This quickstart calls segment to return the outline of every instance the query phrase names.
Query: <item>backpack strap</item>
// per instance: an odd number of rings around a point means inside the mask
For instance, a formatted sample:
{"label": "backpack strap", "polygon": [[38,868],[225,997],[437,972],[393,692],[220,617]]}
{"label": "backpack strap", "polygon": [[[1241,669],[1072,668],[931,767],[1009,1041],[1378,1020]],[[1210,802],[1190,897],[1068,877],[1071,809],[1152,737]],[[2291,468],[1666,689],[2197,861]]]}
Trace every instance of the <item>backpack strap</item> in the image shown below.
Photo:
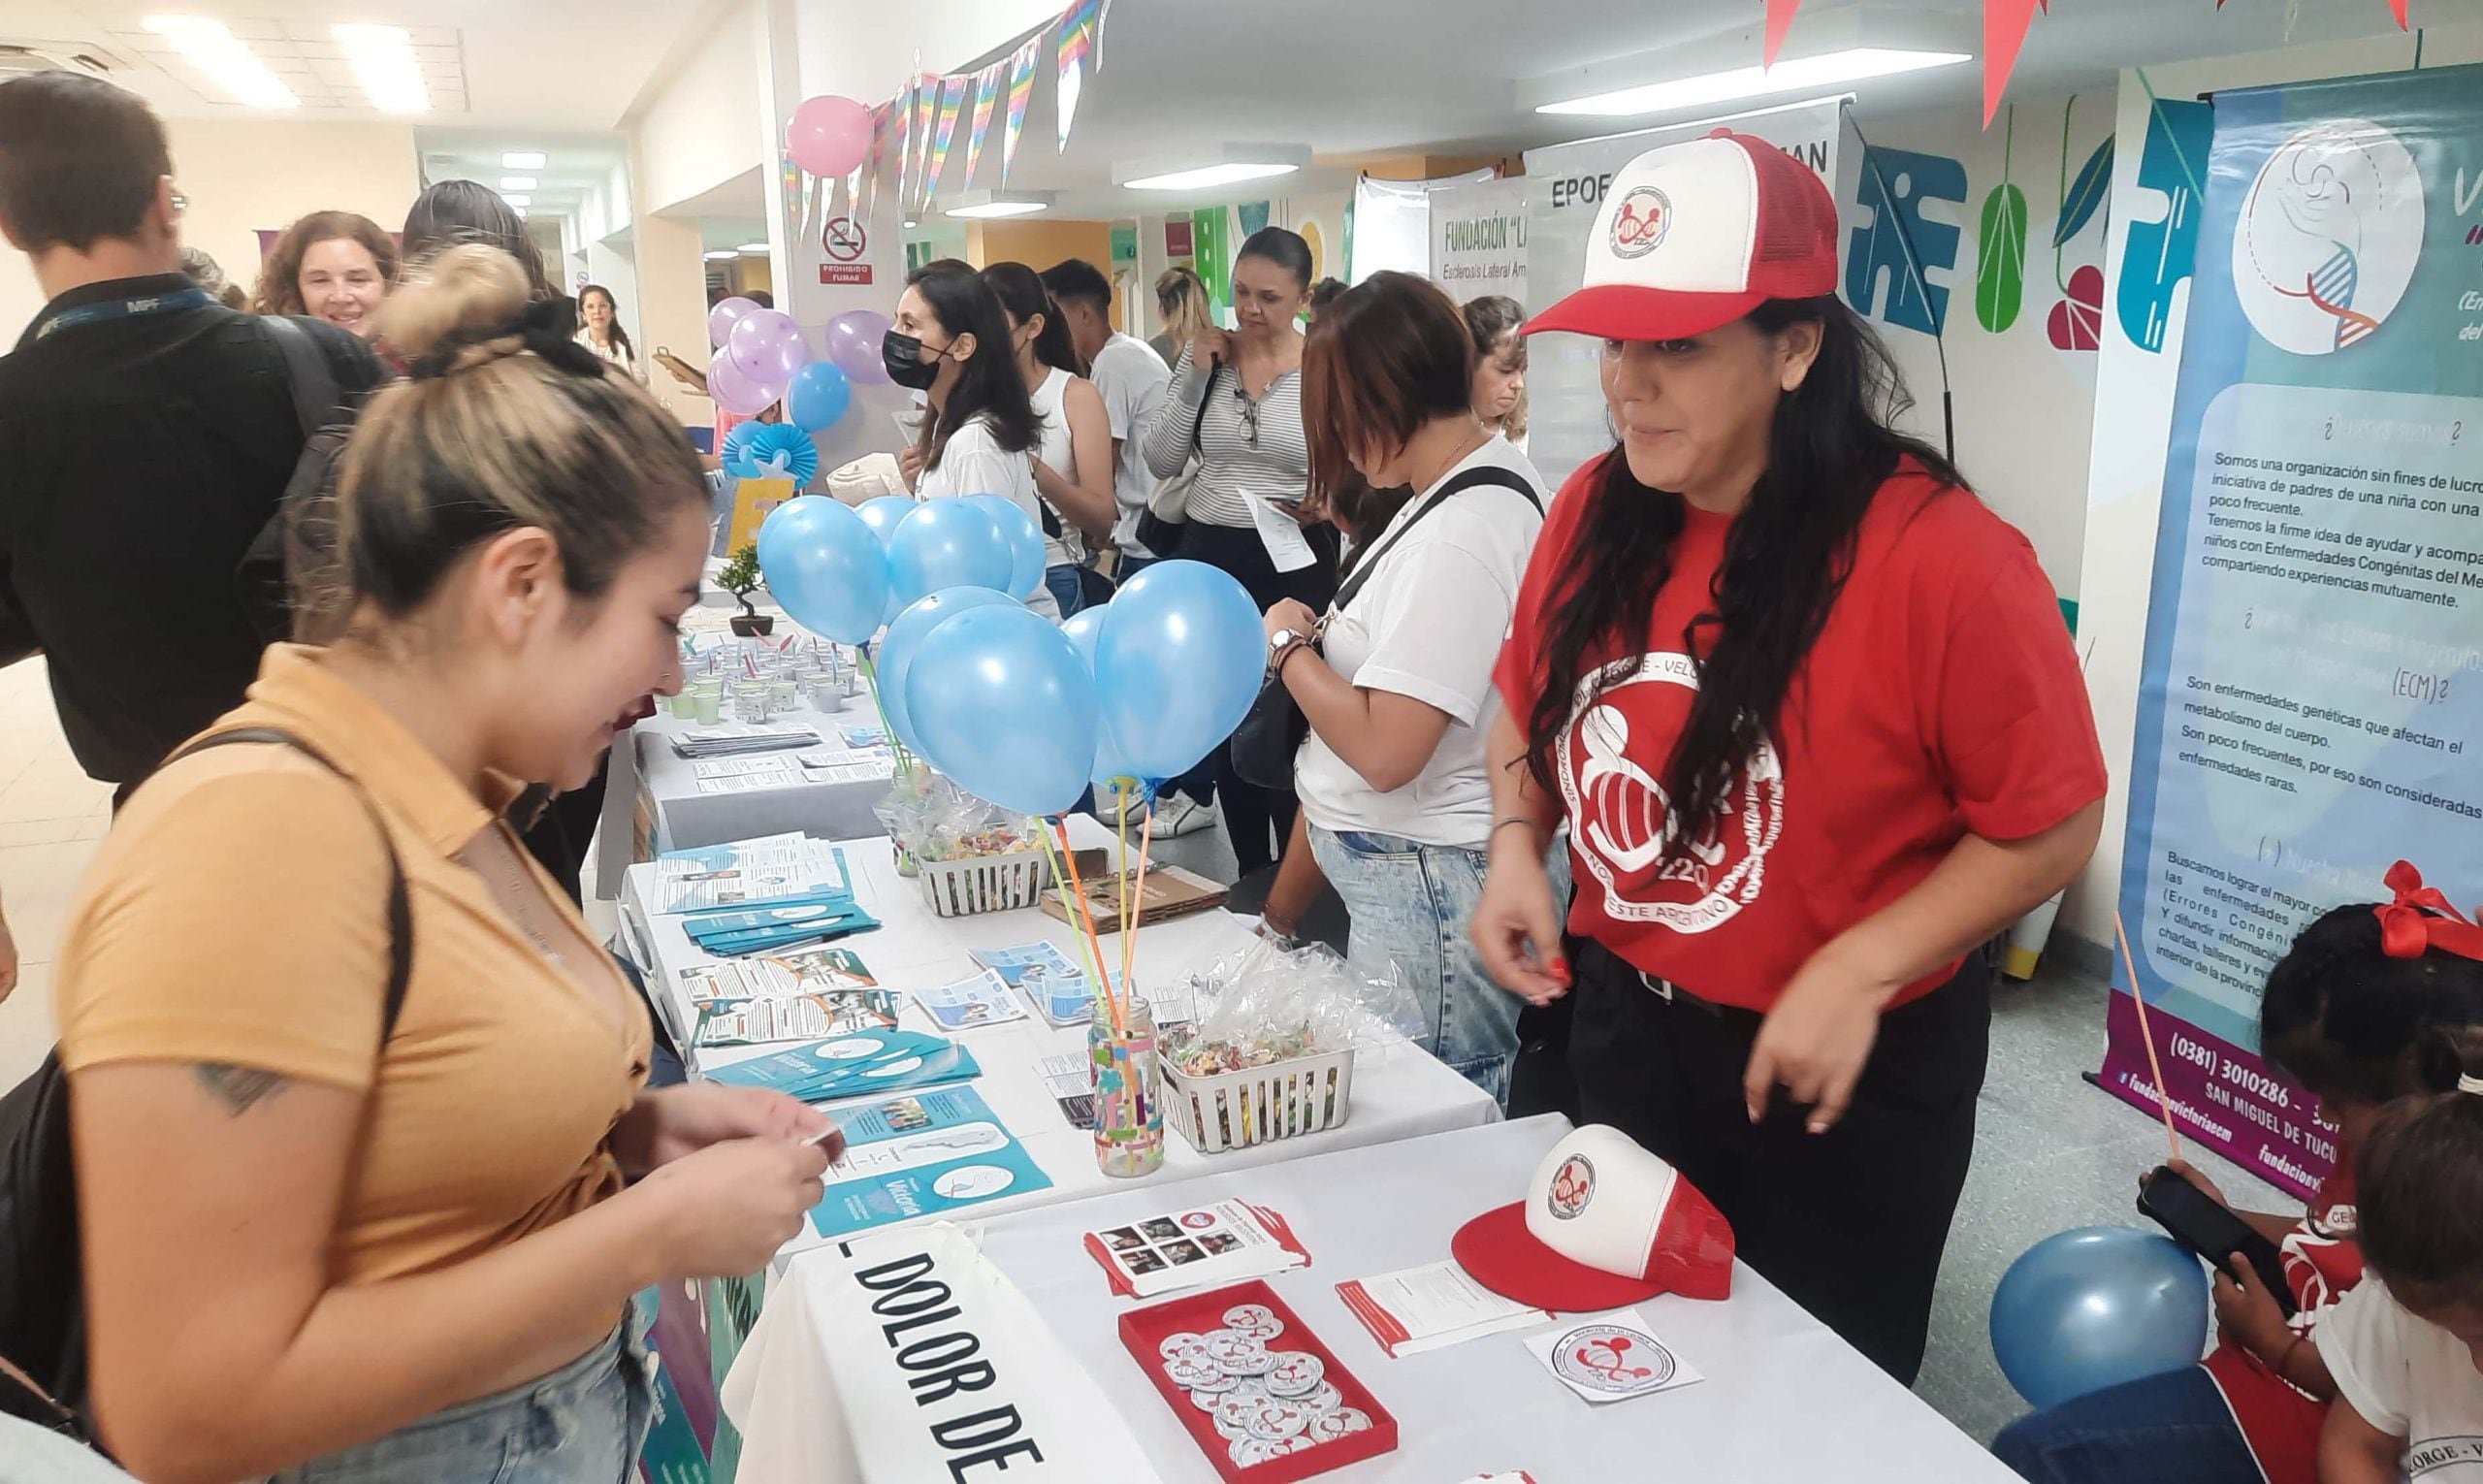
{"label": "backpack strap", "polygon": [[1515,490],[1541,515],[1543,503],[1532,486],[1514,471],[1498,465],[1484,465],[1456,475],[1384,537],[1382,543],[1355,557],[1350,573],[1331,606],[1331,613],[1341,611],[1362,589],[1377,567],[1378,561],[1420,521],[1456,495],[1467,489],[1489,484]]}
{"label": "backpack strap", "polygon": [[327,358],[304,324],[295,317],[271,315],[258,320],[276,344],[286,364],[288,383],[297,417],[306,444],[323,429],[341,421],[342,393]]}
{"label": "backpack strap", "polygon": [[390,884],[387,909],[390,934],[389,974],[383,1007],[382,1048],[393,1036],[409,984],[413,942],[408,888],[400,858],[386,824],[368,793],[320,751],[292,733],[274,727],[242,727],[200,738],[173,754],[162,766],[198,753],[223,746],[244,744],[288,746],[352,785],[377,831],[388,861]]}

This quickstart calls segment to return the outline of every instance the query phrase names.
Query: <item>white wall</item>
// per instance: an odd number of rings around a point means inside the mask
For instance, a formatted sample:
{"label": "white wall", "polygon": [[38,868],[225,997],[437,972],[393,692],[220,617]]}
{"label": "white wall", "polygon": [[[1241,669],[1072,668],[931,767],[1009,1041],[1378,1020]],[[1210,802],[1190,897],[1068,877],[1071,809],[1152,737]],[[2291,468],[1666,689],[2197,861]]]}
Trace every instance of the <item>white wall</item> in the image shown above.
{"label": "white wall", "polygon": [[[2108,306],[2095,403],[2080,611],[2080,650],[2088,652],[2088,686],[2111,777],[2106,828],[2097,854],[2065,903],[2061,926],[2093,944],[2110,945],[2122,865],[2139,681],[2175,390],[2187,306],[2186,285],[2177,294],[2162,352],[2150,352],[2130,339]],[[2129,227],[2134,220],[2161,221],[2166,208],[2161,193],[2138,186],[2138,175],[2148,115],[2147,86],[2162,98],[2190,100],[2209,90],[2403,70],[2412,62],[2413,38],[2381,37],[2146,69],[2144,83],[2134,71],[2121,79],[2108,285],[2118,285]],[[2422,42],[2425,66],[2483,61],[2483,26],[2428,29]]]}
{"label": "white wall", "polygon": [[[182,228],[185,242],[209,251],[245,290],[254,284],[259,261],[258,230],[277,230],[312,210],[342,210],[362,212],[391,231],[399,228],[418,192],[418,165],[411,128],[403,124],[174,118],[166,121],[177,185],[189,203]],[[10,346],[45,302],[23,256],[0,251],[0,350]]]}
{"label": "white wall", "polygon": [[635,120],[635,214],[671,209],[769,161],[772,144],[761,128],[752,100],[760,81],[763,32],[758,4],[736,5],[720,16],[703,44],[646,106]]}

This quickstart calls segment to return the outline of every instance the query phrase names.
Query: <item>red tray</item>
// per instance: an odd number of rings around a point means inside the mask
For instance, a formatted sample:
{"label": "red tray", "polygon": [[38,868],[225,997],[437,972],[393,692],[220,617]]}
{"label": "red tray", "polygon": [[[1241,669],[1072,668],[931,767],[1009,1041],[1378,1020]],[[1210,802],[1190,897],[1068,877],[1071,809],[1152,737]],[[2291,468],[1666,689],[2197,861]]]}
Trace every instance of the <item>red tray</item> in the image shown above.
{"label": "red tray", "polygon": [[[1265,1281],[1254,1280],[1127,1311],[1117,1325],[1124,1344],[1227,1484],[1289,1484],[1395,1450],[1399,1425],[1368,1390]],[[1338,1388],[1347,1405],[1363,1410],[1373,1422],[1369,1430],[1246,1468],[1232,1461],[1229,1442],[1216,1430],[1213,1417],[1192,1404],[1184,1389],[1166,1373],[1158,1346],[1165,1337],[1184,1331],[1203,1334],[1224,1327],[1223,1313],[1243,1303],[1264,1305],[1286,1326],[1275,1345],[1315,1355],[1324,1364],[1324,1379]]]}

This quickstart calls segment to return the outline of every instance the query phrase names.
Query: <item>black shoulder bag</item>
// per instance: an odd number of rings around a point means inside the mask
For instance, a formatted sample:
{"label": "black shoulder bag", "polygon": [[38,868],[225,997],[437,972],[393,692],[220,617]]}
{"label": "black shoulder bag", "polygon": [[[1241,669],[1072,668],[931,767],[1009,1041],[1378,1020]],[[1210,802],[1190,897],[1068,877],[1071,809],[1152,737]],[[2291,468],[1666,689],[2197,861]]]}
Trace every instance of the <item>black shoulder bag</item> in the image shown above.
{"label": "black shoulder bag", "polygon": [[1186,520],[1159,514],[1156,509],[1157,498],[1169,486],[1179,483],[1184,489],[1196,480],[1203,452],[1201,440],[1205,414],[1224,367],[1219,361],[1210,365],[1206,395],[1202,398],[1193,422],[1188,459],[1182,471],[1159,483],[1141,511],[1135,531],[1135,538],[1156,561],[1177,558],[1185,533]]}
{"label": "black shoulder bag", "polygon": [[[1293,789],[1296,757],[1310,728],[1301,709],[1273,664],[1264,678],[1262,690],[1230,742],[1234,771],[1241,782],[1263,788],[1289,791]],[[1492,484],[1517,491],[1540,513],[1543,505],[1532,488],[1513,470],[1495,465],[1473,468],[1454,477],[1376,545],[1357,553],[1352,567],[1330,609],[1328,619],[1342,611],[1360,592],[1386,554],[1423,519],[1463,490]]]}

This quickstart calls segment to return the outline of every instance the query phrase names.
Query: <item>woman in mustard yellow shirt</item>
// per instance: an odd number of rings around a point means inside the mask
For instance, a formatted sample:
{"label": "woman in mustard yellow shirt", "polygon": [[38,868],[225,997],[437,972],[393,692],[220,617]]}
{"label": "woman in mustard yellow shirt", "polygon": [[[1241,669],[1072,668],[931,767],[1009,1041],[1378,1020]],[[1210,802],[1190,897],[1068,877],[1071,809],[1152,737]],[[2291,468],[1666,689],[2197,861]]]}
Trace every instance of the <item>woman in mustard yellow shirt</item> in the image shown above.
{"label": "woman in mustard yellow shirt", "polygon": [[[790,1100],[705,1086],[648,1092],[646,1015],[578,916],[499,818],[520,780],[573,787],[590,772],[630,701],[678,687],[676,620],[694,599],[709,534],[697,456],[655,403],[527,306],[527,278],[504,252],[474,244],[442,252],[381,310],[387,341],[413,357],[409,377],[374,397],[349,445],[339,490],[341,539],[357,597],[348,634],[331,649],[273,648],[245,704],[210,729],[286,735],[179,755],[134,795],[95,860],[69,923],[58,976],[63,1060],[71,1078],[95,1409],[108,1446],[147,1480],[623,1480],[653,1410],[633,1294],[653,1283],[753,1272],[798,1227],[835,1143],[826,1118]],[[382,1010],[392,974],[391,880],[403,881],[411,968],[393,1027]]]}

